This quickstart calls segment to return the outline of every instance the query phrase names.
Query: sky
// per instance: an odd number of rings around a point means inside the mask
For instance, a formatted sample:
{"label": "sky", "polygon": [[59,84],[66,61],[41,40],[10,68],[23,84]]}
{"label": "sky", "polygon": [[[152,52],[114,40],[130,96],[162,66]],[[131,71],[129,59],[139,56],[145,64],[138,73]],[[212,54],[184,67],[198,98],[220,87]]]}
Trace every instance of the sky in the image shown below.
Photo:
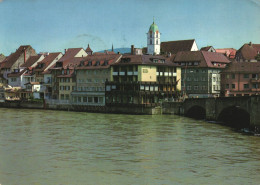
{"label": "sky", "polygon": [[260,0],[0,0],[0,52],[7,56],[14,51],[21,45],[30,45],[38,52],[63,52],[67,48],[82,48],[86,49],[89,43],[92,51],[98,51],[107,49],[111,49],[113,43],[114,48],[130,47],[132,44],[139,48],[147,46],[146,34],[154,19],[159,28],[161,35],[161,41],[169,41],[178,40],[195,39],[199,48],[211,45],[215,48],[233,48],[238,49],[245,43],[251,42],[260,44]]}

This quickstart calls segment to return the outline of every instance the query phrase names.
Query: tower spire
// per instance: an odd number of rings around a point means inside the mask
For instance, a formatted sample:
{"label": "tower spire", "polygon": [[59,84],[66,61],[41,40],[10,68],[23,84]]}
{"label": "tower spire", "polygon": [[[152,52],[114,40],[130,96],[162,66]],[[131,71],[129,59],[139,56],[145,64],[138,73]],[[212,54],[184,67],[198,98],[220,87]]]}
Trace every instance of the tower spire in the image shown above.
{"label": "tower spire", "polygon": [[153,17],[153,25],[154,23],[154,15]]}
{"label": "tower spire", "polygon": [[112,45],[112,53],[114,51],[113,46],[113,42]]}

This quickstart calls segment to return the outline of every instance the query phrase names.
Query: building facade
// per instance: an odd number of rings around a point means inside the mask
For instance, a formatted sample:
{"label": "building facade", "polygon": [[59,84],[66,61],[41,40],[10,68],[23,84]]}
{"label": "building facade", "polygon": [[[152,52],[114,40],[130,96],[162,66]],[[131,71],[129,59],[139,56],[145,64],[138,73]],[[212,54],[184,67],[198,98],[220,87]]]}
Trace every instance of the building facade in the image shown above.
{"label": "building facade", "polygon": [[213,52],[199,51],[192,51],[188,52],[178,52],[174,59],[174,63],[181,67],[181,74],[182,94],[185,98],[186,96],[195,98],[196,97],[206,98],[207,97],[216,97],[220,96],[221,83],[220,78],[220,73],[226,66],[230,61],[222,54],[217,53]]}
{"label": "building facade", "polygon": [[227,97],[236,96],[240,96],[259,95],[260,93],[260,66],[259,62],[232,62],[226,69],[221,72],[221,89],[222,95]]}
{"label": "building facade", "polygon": [[112,69],[112,76],[111,81],[106,81],[106,104],[110,106],[150,106],[154,107],[159,103],[163,101],[171,101],[178,97],[178,92],[180,89],[180,81],[181,73],[180,68],[176,67],[170,60],[170,59],[163,56],[145,55],[124,55],[118,63],[111,65]]}

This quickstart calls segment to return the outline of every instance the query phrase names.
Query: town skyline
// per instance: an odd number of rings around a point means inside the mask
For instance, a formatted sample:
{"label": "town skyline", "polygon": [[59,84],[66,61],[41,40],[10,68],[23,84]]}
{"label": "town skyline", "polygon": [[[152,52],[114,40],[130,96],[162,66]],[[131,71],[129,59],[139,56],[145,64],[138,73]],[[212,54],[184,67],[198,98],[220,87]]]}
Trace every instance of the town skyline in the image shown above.
{"label": "town skyline", "polygon": [[195,39],[199,48],[211,45],[216,48],[233,48],[238,49],[245,43],[260,43],[260,24],[257,18],[260,14],[260,1],[256,0],[241,0],[237,1],[233,0],[223,1],[177,1],[179,0],[171,1],[166,0],[161,3],[154,1],[128,1],[124,2],[120,0],[102,1],[84,1],[80,0],[72,1],[52,1],[30,0],[19,1],[15,0],[2,0],[0,3],[0,20],[2,24],[2,28],[0,31],[0,52],[7,56],[13,52],[20,45],[30,45],[34,47],[37,52],[62,52],[67,48],[86,48],[89,43],[92,51],[99,51],[111,48],[113,43],[114,48],[129,48],[133,43],[137,48],[146,47],[147,43],[146,34],[154,18],[162,34],[161,41],[165,41]]}

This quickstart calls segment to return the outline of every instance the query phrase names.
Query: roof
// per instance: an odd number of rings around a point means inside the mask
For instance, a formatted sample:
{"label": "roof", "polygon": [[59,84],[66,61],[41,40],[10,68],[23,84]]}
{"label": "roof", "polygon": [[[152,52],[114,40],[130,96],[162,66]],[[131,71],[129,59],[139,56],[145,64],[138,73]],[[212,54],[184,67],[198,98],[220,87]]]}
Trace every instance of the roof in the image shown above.
{"label": "roof", "polygon": [[[49,55],[48,55],[41,61],[40,61],[34,69],[34,71],[44,71],[57,57],[62,53],[58,52],[56,53],[49,53]],[[41,68],[41,64],[45,64],[42,66]]]}
{"label": "roof", "polygon": [[[174,59],[175,64],[176,63],[187,62],[198,62],[200,63],[196,66],[191,66],[194,67],[205,67],[220,68],[224,68],[226,65],[227,64],[231,62],[222,54],[214,52],[200,51],[181,51],[183,52],[178,52]],[[221,64],[223,65],[215,65],[212,63],[216,63]]]}
{"label": "roof", "polygon": [[64,61],[75,57],[83,48],[71,48],[67,49],[65,54],[58,60],[60,61]]}
{"label": "roof", "polygon": [[42,55],[37,55],[39,56],[30,56],[25,63],[20,66],[22,67],[30,67],[35,63],[38,61],[41,56]]}
{"label": "roof", "polygon": [[199,50],[204,51],[209,51],[209,49],[213,46],[206,46],[208,47],[203,47]]}
{"label": "roof", "polygon": [[109,55],[90,55],[84,58],[85,59],[81,61],[79,66],[75,69],[102,69],[109,68],[111,64],[113,64],[117,62],[121,57],[123,55],[117,54],[111,54]]}
{"label": "roof", "polygon": [[217,53],[221,53],[232,59],[235,58],[236,52],[237,50],[233,48],[218,48],[220,49],[215,49]]}
{"label": "roof", "polygon": [[84,51],[89,52],[93,52],[89,46],[89,43],[88,46],[86,50]]}
{"label": "roof", "polygon": [[117,63],[113,64],[114,65],[144,65],[161,66],[171,66],[176,65],[172,62],[172,58],[170,57],[166,57],[162,55],[133,55],[127,54],[123,56],[122,56],[121,60]]}
{"label": "roof", "polygon": [[233,62],[229,64],[227,68],[222,71],[224,73],[234,73],[238,72],[243,73],[260,73],[260,62]]}
{"label": "roof", "polygon": [[155,32],[159,31],[158,26],[153,22],[154,23],[150,26],[149,31],[150,33],[150,31]]}
{"label": "roof", "polygon": [[23,55],[24,51],[32,47],[29,45],[23,45],[21,46],[17,49],[15,53],[13,53],[10,55],[2,62],[1,67],[2,68],[11,68],[19,58]]}
{"label": "roof", "polygon": [[[0,64],[6,57],[2,54],[0,54]],[[1,66],[0,65],[0,67],[1,67]]]}
{"label": "roof", "polygon": [[164,52],[172,52],[170,53],[175,54],[180,51],[191,51],[193,45],[195,41],[195,39],[190,39],[192,40],[183,40],[175,41],[161,42],[161,51]]}
{"label": "roof", "polygon": [[22,75],[22,74],[26,72],[26,69],[21,70],[20,72],[16,72],[10,73],[6,76],[8,77],[18,77]]}
{"label": "roof", "polygon": [[255,59],[256,56],[259,51],[260,53],[260,44],[256,44],[248,43],[250,44],[245,44],[237,51],[237,55],[241,55],[243,59],[248,60]]}

